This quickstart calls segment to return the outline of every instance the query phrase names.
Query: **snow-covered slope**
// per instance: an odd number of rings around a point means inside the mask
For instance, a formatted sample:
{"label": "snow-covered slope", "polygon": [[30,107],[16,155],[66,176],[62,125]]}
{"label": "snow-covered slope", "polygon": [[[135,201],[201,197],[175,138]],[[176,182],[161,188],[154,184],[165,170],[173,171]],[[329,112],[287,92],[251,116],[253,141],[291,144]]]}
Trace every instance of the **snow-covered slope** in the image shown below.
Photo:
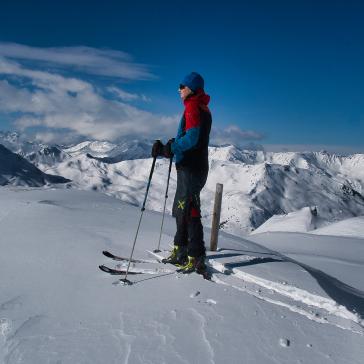
{"label": "snow-covered slope", "polygon": [[364,216],[360,216],[354,218],[346,219],[315,230],[310,233],[322,235],[343,236],[355,237],[364,238]]}
{"label": "snow-covered slope", "polygon": [[251,236],[257,234],[273,232],[306,232],[312,234],[320,235],[343,236],[362,238],[364,238],[364,216],[355,217],[332,223],[326,223],[320,228],[316,228],[319,221],[315,207],[307,207],[300,210],[288,214],[280,215],[275,215],[251,233]]}
{"label": "snow-covered slope", "polygon": [[250,234],[253,235],[265,232],[281,231],[302,232],[306,232],[315,229],[317,211],[315,207],[306,207],[299,210],[283,215],[275,215],[268,220]]}
{"label": "snow-covered slope", "polygon": [[48,183],[65,183],[70,181],[62,177],[53,175],[49,175],[44,173],[19,155],[13,153],[2,145],[0,143],[0,186],[8,185],[8,184],[20,186],[42,186]]}
{"label": "snow-covered slope", "polygon": [[[111,261],[100,253],[105,249],[124,255],[129,255],[141,209],[100,193],[62,189],[31,189],[3,187],[0,192],[0,363],[17,363],[134,363],[248,363],[341,363],[360,364],[364,355],[363,335],[364,299],[364,239],[339,238],[292,233],[256,234],[253,242],[222,233],[219,240],[220,252],[209,254],[209,263],[214,269],[211,283],[194,274],[181,276],[175,273],[148,274],[130,277],[134,283],[131,287],[122,285],[116,276],[109,276],[96,268],[101,263],[114,267],[121,263]],[[156,247],[162,215],[147,210],[144,215],[134,257],[152,259],[145,251]],[[167,216],[162,237],[162,248],[167,249],[174,233],[175,221]],[[136,268],[160,269],[173,268],[159,263],[139,263]],[[207,229],[206,241],[210,240]]]}

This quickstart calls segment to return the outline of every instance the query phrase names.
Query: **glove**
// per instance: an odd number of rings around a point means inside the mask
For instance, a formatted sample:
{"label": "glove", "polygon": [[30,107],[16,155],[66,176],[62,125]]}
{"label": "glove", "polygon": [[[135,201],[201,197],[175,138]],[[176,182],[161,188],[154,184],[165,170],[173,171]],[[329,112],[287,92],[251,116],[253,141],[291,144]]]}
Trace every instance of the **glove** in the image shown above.
{"label": "glove", "polygon": [[152,148],[151,155],[154,159],[155,158],[162,155],[163,148],[164,146],[161,142],[160,140],[156,140],[153,145]]}
{"label": "glove", "polygon": [[169,140],[165,146],[164,144],[162,151],[162,155],[166,158],[172,158],[174,155],[172,151],[172,150],[171,146],[175,139],[173,138]]}

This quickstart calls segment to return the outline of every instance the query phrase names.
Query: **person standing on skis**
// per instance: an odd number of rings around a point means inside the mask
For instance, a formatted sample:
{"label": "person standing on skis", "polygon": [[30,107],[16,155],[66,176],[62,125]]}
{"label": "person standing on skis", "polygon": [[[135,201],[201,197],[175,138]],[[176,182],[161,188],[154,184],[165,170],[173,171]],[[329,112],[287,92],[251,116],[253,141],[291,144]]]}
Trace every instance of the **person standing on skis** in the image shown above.
{"label": "person standing on skis", "polygon": [[165,146],[159,141],[155,142],[152,149],[152,157],[162,156],[168,158],[175,156],[175,161],[177,173],[177,186],[172,213],[176,220],[177,229],[174,239],[174,246],[170,256],[166,258],[164,262],[178,265],[183,273],[193,272],[204,273],[206,269],[205,261],[206,253],[204,244],[203,231],[201,220],[200,193],[206,182],[209,168],[208,157],[208,148],[212,119],[211,113],[208,106],[211,97],[204,92],[204,80],[200,74],[192,72],[183,79],[179,87],[179,92],[185,107],[178,129],[176,137],[169,140]]}

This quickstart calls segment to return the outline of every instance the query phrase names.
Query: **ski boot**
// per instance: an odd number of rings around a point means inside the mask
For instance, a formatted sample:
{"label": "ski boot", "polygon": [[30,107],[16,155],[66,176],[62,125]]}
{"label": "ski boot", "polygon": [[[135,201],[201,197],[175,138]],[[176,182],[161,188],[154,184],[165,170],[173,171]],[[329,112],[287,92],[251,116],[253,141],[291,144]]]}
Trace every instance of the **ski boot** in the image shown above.
{"label": "ski boot", "polygon": [[206,255],[202,255],[198,257],[194,257],[188,256],[188,260],[186,264],[182,266],[179,270],[179,272],[186,274],[194,272],[205,276],[207,272],[207,268],[205,262]]}
{"label": "ski boot", "polygon": [[182,246],[174,245],[173,249],[170,255],[166,258],[162,260],[162,263],[169,263],[178,266],[184,266],[186,263],[188,259],[187,258],[187,248],[186,246]]}

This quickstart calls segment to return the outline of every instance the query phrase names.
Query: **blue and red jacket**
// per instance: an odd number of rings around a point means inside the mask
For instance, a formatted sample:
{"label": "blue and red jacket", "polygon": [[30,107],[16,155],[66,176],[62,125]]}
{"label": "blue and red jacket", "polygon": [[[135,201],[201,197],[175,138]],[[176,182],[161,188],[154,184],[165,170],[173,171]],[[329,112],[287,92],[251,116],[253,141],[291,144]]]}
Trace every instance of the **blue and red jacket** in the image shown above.
{"label": "blue and red jacket", "polygon": [[193,95],[184,100],[185,109],[180,123],[175,141],[172,143],[171,148],[176,158],[176,167],[189,167],[195,169],[208,169],[208,146],[212,120],[211,113],[207,105],[210,100],[210,96],[206,94],[202,89],[198,89]]}

